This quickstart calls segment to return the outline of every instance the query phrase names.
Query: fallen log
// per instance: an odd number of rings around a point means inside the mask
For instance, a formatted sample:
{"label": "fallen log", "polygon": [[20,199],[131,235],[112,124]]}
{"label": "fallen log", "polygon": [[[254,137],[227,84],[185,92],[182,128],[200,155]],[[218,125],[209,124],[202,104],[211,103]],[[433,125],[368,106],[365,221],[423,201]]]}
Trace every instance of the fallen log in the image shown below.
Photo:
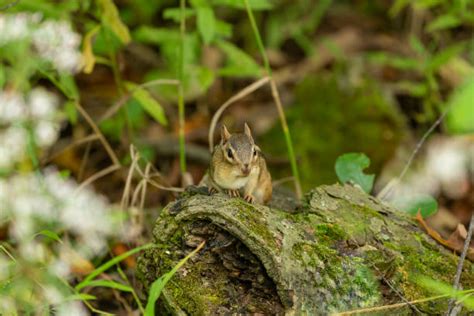
{"label": "fallen log", "polygon": [[[164,291],[158,309],[176,315],[262,314],[269,315],[325,315],[360,308],[405,302],[434,295],[418,281],[420,276],[450,283],[455,274],[458,257],[440,246],[422,231],[410,217],[351,186],[332,185],[318,187],[307,194],[300,206],[289,198],[277,198],[270,206],[252,205],[238,198],[230,198],[222,194],[209,196],[199,188],[192,188],[161,212],[153,231],[156,248],[148,249],[138,260],[137,272],[145,288],[164,273],[168,271],[181,259],[203,241],[207,241],[205,247],[182,268],[177,272]],[[415,310],[430,314],[441,314],[447,309],[447,300],[434,300],[415,305],[406,304],[385,313],[399,315],[412,314]],[[466,288],[474,288],[474,266],[468,261],[464,267],[462,283]]]}

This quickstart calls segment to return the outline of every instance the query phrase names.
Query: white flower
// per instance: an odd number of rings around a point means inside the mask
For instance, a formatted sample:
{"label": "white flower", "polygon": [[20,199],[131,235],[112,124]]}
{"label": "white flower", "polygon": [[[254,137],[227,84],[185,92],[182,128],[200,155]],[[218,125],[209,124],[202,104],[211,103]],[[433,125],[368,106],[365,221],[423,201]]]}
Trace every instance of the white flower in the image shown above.
{"label": "white flower", "polygon": [[111,209],[105,198],[97,194],[88,188],[77,190],[78,186],[74,181],[62,178],[57,172],[51,169],[47,169],[43,178],[34,174],[18,175],[1,182],[3,189],[1,189],[0,202],[6,206],[6,210],[13,219],[10,233],[12,237],[19,241],[26,241],[33,234],[41,230],[45,222],[53,224],[60,230],[66,230],[74,233],[77,239],[78,250],[83,256],[88,258],[102,252],[106,245],[107,238],[114,234],[118,234],[120,230],[114,230]]}
{"label": "white flower", "polygon": [[41,14],[39,13],[32,14],[26,13],[19,13],[11,15],[7,14],[0,14],[0,45],[6,44],[10,42],[23,39],[30,35],[30,30],[33,25],[38,23],[41,19]]}
{"label": "white flower", "polygon": [[11,123],[25,118],[27,112],[25,103],[23,99],[23,96],[19,94],[14,91],[0,91],[0,123]]}
{"label": "white flower", "polygon": [[81,55],[79,51],[79,47],[81,39],[80,35],[72,31],[70,24],[63,21],[55,21],[49,20],[42,23],[37,30],[35,30],[32,38],[34,46],[42,58],[52,62],[59,71],[71,72],[75,72],[78,70],[81,59]]}
{"label": "white flower", "polygon": [[36,87],[29,92],[28,99],[28,103],[30,110],[30,114],[35,118],[41,118],[39,119],[48,118],[53,118],[56,112],[55,112],[58,105],[59,101],[58,97],[54,94],[41,87]]}
{"label": "white flower", "polygon": [[81,59],[81,55],[79,48],[81,40],[81,36],[73,31],[69,23],[65,21],[45,20],[43,22],[41,14],[20,13],[18,14],[0,14],[0,46],[7,44],[14,41],[30,39],[35,49],[40,57],[52,63],[58,71],[65,72],[75,72],[79,70]]}
{"label": "white flower", "polygon": [[36,125],[34,130],[35,136],[36,144],[41,147],[47,147],[52,145],[57,139],[59,135],[59,125],[53,122],[45,121],[39,121]]}
{"label": "white flower", "polygon": [[45,297],[50,304],[57,304],[64,300],[64,295],[60,292],[58,288],[51,286],[50,286],[46,285],[48,286],[43,286],[43,292]]}
{"label": "white flower", "polygon": [[27,141],[27,135],[26,130],[20,127],[15,126],[11,126],[2,132],[0,129],[0,169],[6,169],[10,168],[17,162],[23,159],[26,149]]}
{"label": "white flower", "polygon": [[59,305],[56,310],[55,315],[60,316],[87,316],[90,314],[89,313],[81,302],[77,301],[70,301]]}

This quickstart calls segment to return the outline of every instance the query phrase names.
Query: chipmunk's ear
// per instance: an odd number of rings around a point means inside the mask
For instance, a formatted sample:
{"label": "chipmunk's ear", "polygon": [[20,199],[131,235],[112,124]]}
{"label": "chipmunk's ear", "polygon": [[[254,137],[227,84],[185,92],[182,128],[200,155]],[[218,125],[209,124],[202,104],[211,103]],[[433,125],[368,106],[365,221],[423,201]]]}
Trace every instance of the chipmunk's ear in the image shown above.
{"label": "chipmunk's ear", "polygon": [[250,129],[247,123],[245,123],[244,127],[244,131],[247,136],[249,137],[252,142],[254,142],[252,134]]}
{"label": "chipmunk's ear", "polygon": [[227,129],[225,125],[222,125],[221,130],[221,142],[222,144],[226,143],[231,136],[231,135]]}

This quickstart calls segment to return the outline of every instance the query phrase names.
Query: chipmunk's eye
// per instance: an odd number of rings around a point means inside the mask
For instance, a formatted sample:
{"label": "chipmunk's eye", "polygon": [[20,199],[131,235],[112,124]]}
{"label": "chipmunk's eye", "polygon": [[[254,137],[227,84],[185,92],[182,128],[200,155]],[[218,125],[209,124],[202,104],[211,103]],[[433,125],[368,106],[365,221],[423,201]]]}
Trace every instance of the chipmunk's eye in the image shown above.
{"label": "chipmunk's eye", "polygon": [[233,159],[233,154],[231,150],[232,149],[228,149],[227,154],[229,159]]}
{"label": "chipmunk's eye", "polygon": [[256,149],[254,149],[253,154],[255,156],[257,156],[257,152]]}

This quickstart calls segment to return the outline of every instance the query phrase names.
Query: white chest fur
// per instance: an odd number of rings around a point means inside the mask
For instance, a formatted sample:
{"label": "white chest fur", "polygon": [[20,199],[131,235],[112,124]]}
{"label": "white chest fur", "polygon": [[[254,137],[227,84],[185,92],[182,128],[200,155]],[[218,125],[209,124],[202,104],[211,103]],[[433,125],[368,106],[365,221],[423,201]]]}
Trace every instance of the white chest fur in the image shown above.
{"label": "white chest fur", "polygon": [[258,166],[254,166],[251,171],[249,175],[243,178],[240,170],[236,168],[232,168],[232,170],[217,169],[214,173],[214,180],[219,187],[223,189],[230,189],[235,190],[240,189],[245,187],[249,181],[253,179],[255,181],[259,176],[260,169]]}

